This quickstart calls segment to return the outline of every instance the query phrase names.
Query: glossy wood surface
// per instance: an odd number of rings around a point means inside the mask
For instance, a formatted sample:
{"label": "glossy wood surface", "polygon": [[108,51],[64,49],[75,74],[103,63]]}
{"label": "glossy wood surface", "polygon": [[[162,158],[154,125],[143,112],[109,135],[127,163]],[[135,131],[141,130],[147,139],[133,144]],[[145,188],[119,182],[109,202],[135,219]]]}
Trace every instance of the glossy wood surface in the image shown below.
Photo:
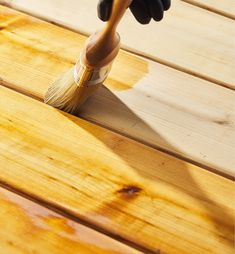
{"label": "glossy wood surface", "polygon": [[29,200],[0,187],[0,244],[1,248],[0,253],[5,254],[30,254],[34,253],[41,254],[123,254],[138,254],[142,253],[118,242],[87,227],[66,218]]}
{"label": "glossy wood surface", "polygon": [[64,113],[35,100],[3,87],[0,88],[0,141],[0,181],[30,195],[41,199],[53,206],[93,224],[111,234],[117,235],[131,242],[136,243],[149,250],[156,252],[175,254],[208,253],[233,253],[234,185],[232,181],[170,156],[97,126],[86,121]]}

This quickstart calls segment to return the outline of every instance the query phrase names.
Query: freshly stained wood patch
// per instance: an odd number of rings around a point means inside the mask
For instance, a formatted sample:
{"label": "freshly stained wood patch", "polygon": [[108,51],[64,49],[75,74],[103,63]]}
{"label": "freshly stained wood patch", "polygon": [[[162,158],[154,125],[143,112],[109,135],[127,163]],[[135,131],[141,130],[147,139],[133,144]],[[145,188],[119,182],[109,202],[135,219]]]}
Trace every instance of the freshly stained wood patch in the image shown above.
{"label": "freshly stained wood patch", "polygon": [[[179,0],[172,0],[172,8],[166,13],[163,21],[159,23],[152,23],[147,26],[140,26],[134,19],[130,13],[126,17],[119,28],[124,47],[133,51],[144,55],[163,63],[185,71],[189,73],[217,83],[224,86],[235,88],[235,79],[233,73],[235,66],[235,53],[233,39],[235,37],[234,22],[233,20]],[[69,4],[63,0],[48,0],[44,1],[32,0],[10,0],[10,4],[14,7],[20,8],[29,12],[43,17],[47,19],[77,30],[87,34],[91,33],[100,28],[104,24],[98,19],[96,11],[97,0],[70,0]],[[233,4],[234,0],[208,0],[206,1],[200,0],[194,2],[201,3],[205,6],[213,6],[213,9],[225,10],[234,13]]]}
{"label": "freshly stained wood patch", "polygon": [[[232,175],[234,174],[234,138],[235,133],[234,122],[234,105],[235,95],[234,91],[224,88],[149,60],[122,51],[114,65],[110,76],[105,85],[108,89],[102,87],[82,109],[80,113],[82,117],[150,145],[206,166],[213,170]],[[19,13],[6,7],[1,8],[2,17],[11,17],[2,20],[1,24],[9,23],[0,33],[0,71],[1,83],[25,94],[36,97],[41,100],[48,88],[55,79],[74,64],[78,58],[86,37]]]}
{"label": "freshly stained wood patch", "polygon": [[141,252],[126,246],[118,242],[89,228],[64,217],[29,200],[2,188],[0,188],[0,244],[1,248],[0,252],[6,254],[14,253],[15,254],[29,254],[33,253],[48,254],[95,254],[140,254]]}
{"label": "freshly stained wood patch", "polygon": [[34,197],[40,199],[54,207],[95,225],[110,234],[117,235],[127,240],[140,245],[154,252],[182,254],[200,253],[233,253],[233,225],[234,217],[233,190],[234,186],[232,181],[170,156],[80,119],[57,110],[11,90],[1,87],[0,92],[0,181]]}

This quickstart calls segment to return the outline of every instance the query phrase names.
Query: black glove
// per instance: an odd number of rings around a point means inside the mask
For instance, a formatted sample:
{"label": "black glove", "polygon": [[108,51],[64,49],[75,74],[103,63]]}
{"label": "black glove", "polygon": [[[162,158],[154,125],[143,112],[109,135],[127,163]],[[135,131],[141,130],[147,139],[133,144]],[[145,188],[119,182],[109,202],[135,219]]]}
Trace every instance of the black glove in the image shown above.
{"label": "black glove", "polygon": [[[170,8],[171,2],[171,0],[133,0],[133,1],[130,6],[130,9],[137,21],[142,24],[148,24],[152,18],[156,21],[160,21],[163,17],[163,13]],[[103,21],[107,21],[109,18],[111,13],[112,5],[113,0],[99,0],[98,7],[97,9],[99,18]]]}

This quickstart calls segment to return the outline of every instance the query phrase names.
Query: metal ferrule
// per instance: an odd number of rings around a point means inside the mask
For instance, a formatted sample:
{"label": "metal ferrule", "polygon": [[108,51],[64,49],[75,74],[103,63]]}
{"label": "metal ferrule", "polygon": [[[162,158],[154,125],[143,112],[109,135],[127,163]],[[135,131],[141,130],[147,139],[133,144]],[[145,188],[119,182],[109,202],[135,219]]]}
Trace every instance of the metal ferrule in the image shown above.
{"label": "metal ferrule", "polygon": [[106,79],[111,69],[112,63],[111,63],[108,65],[101,68],[92,68],[86,67],[82,62],[80,57],[79,63],[78,61],[74,68],[74,79],[78,86],[92,86],[98,84],[103,83],[105,79]]}

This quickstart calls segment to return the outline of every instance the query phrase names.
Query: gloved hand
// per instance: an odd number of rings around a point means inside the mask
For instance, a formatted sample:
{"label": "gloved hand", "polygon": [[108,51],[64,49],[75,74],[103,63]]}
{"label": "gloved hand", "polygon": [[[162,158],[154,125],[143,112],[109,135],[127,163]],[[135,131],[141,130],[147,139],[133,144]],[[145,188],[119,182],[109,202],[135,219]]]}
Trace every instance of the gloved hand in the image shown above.
{"label": "gloved hand", "polygon": [[[156,21],[160,21],[163,17],[163,13],[170,8],[171,2],[171,0],[133,0],[133,1],[130,6],[130,9],[137,21],[142,24],[148,24],[152,18]],[[109,19],[111,12],[112,4],[112,0],[99,0],[98,7],[97,9],[99,18],[103,21],[107,21]]]}

